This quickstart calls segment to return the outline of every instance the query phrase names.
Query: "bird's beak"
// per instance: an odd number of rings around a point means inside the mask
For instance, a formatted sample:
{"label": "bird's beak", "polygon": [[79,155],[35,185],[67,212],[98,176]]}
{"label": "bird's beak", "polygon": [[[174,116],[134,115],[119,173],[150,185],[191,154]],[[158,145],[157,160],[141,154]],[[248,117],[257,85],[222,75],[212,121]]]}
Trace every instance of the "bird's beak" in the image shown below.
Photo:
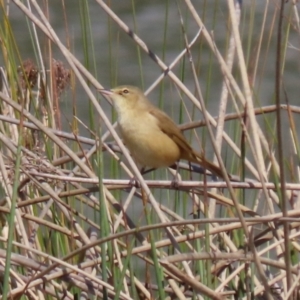
{"label": "bird's beak", "polygon": [[111,90],[107,89],[99,89],[98,91],[102,94],[106,96],[110,96],[114,94],[113,93]]}

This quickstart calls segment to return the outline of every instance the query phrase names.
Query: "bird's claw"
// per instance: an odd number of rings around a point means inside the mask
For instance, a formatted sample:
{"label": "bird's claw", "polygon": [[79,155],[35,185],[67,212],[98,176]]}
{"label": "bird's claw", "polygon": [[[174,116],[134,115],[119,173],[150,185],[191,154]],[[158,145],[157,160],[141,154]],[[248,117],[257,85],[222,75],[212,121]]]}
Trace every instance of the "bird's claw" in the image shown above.
{"label": "bird's claw", "polygon": [[140,183],[136,177],[132,177],[129,182],[129,183],[132,187],[139,188],[141,187]]}
{"label": "bird's claw", "polygon": [[171,182],[171,187],[174,189],[178,189],[179,188],[179,184],[180,180],[177,175],[175,175]]}

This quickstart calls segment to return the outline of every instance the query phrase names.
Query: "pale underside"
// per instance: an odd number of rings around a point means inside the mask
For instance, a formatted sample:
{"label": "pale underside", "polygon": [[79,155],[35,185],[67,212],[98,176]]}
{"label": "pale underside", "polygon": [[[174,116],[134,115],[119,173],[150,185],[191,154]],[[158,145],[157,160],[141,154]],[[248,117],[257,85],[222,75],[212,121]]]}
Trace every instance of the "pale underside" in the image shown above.
{"label": "pale underside", "polygon": [[[129,116],[126,118],[120,118],[119,121],[120,130],[126,146],[138,164],[144,167],[158,168],[161,167],[167,167],[173,164],[180,159],[181,151],[177,144],[166,134],[160,129],[156,118],[150,112],[145,112],[137,116]],[[139,139],[135,138],[139,135]]]}

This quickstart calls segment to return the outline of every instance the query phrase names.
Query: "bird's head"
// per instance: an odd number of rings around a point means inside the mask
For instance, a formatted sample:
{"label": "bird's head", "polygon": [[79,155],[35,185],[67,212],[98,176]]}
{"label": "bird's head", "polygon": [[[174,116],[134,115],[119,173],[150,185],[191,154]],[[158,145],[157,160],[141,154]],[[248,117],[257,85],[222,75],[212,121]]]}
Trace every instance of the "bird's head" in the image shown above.
{"label": "bird's head", "polygon": [[112,101],[114,105],[117,109],[121,106],[125,106],[127,107],[135,105],[145,97],[143,93],[139,88],[132,86],[123,85],[112,89],[111,90],[103,89],[99,90],[102,94],[108,96]]}

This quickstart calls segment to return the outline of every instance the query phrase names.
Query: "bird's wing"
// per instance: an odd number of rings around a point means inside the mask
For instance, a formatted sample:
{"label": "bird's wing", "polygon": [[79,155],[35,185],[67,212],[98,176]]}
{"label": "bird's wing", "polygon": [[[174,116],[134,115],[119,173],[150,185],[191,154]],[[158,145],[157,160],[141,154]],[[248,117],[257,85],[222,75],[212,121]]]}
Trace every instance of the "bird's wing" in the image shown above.
{"label": "bird's wing", "polygon": [[201,165],[205,168],[209,170],[216,175],[221,178],[223,177],[223,173],[220,168],[207,160],[205,158],[202,154],[195,151],[188,143],[186,139],[180,130],[177,126],[169,116],[163,112],[158,110],[156,109],[150,109],[150,113],[158,120],[158,125],[162,132],[163,132],[167,135],[177,144],[181,151],[181,159],[185,159],[189,161],[197,163]]}
{"label": "bird's wing", "polygon": [[178,145],[181,150],[182,148],[182,153],[190,153],[192,150],[191,146],[188,143],[186,139],[180,130],[170,117],[168,115],[161,111],[156,109],[151,109],[150,112],[158,121],[158,125],[161,130],[167,135]]}

